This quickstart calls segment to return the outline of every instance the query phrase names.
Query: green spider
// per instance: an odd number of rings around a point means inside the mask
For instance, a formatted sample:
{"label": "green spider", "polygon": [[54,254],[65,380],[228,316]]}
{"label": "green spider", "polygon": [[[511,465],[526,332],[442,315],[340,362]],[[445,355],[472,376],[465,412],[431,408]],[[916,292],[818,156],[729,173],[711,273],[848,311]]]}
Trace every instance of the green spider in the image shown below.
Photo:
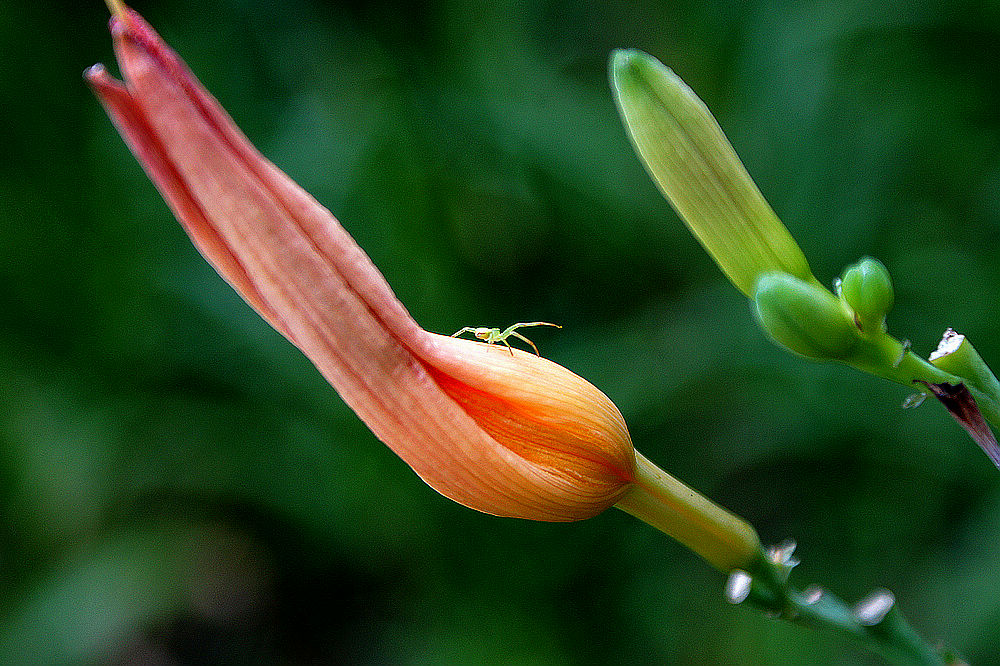
{"label": "green spider", "polygon": [[471,333],[477,338],[489,344],[500,342],[507,346],[513,356],[513,349],[507,341],[508,337],[513,336],[525,342],[531,346],[535,354],[539,355],[538,349],[534,343],[527,338],[516,331],[519,328],[541,326],[550,326],[558,328],[562,328],[562,326],[556,324],[545,322],[529,322],[525,323],[515,323],[502,331],[498,328],[478,327],[465,327],[453,334],[451,337],[456,337],[464,333]]}

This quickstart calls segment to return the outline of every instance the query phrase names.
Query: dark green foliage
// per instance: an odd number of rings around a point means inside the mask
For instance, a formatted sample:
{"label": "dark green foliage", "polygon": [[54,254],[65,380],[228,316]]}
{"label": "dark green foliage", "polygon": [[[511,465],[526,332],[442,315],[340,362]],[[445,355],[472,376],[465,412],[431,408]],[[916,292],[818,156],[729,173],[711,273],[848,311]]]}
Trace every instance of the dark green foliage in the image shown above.
{"label": "dark green foliage", "polygon": [[[615,47],[640,47],[672,67],[709,105],[761,189],[825,283],[863,254],[879,257],[891,270],[897,294],[888,329],[926,355],[949,324],[969,336],[988,363],[1000,364],[997,294],[1000,290],[1000,122],[997,72],[1000,14],[975,3],[508,3],[143,2],[138,8],[180,53],[263,151],[328,206],[373,258],[418,321],[435,332],[543,319],[565,327],[532,335],[544,354],[591,380],[619,404],[641,452],[755,525],[766,542],[797,538],[801,580],[820,582],[849,600],[886,585],[924,637],[944,639],[976,664],[994,660],[1000,621],[1000,475],[937,403],[902,412],[905,390],[846,368],[792,357],[768,342],[745,303],[661,198],[630,147],[605,80],[607,54]],[[571,526],[538,524],[479,515],[435,495],[365,429],[299,353],[255,316],[197,255],[79,77],[86,65],[113,61],[101,2],[13,2],[0,5],[4,101],[0,108],[0,501],[0,662],[94,663],[170,657],[184,664],[344,663],[685,664],[871,663],[853,647],[724,603],[721,576],[668,539],[617,511]]]}

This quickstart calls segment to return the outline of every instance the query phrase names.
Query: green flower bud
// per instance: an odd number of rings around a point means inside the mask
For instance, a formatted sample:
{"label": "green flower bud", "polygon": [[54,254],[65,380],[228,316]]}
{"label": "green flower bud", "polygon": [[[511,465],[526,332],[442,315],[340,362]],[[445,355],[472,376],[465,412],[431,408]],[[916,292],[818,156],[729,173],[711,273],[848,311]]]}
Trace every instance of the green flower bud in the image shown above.
{"label": "green flower bud", "polygon": [[868,256],[845,270],[840,285],[840,295],[844,302],[848,304],[855,313],[858,324],[864,333],[869,334],[883,331],[885,327],[885,317],[892,306],[894,297],[892,284],[888,271],[881,262]]}
{"label": "green flower bud", "polygon": [[774,341],[792,351],[807,357],[819,359],[844,360],[860,339],[860,334],[844,304],[826,289],[788,274],[771,272],[763,275],[757,281],[754,295],[755,313],[761,326]]}
{"label": "green flower bud", "polygon": [[766,272],[778,271],[791,274],[807,281],[815,280],[800,248],[759,191],[708,108],[674,72],[649,55],[636,50],[618,50],[613,53],[610,65],[611,82],[623,122],[641,160],[663,193],[685,223],[735,286],[750,298],[758,276]]}

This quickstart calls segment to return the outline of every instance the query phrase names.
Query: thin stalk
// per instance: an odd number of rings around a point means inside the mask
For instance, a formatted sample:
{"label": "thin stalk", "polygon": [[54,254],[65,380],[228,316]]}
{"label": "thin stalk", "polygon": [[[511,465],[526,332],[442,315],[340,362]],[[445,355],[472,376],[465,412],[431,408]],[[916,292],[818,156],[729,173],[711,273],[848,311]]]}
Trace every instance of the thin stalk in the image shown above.
{"label": "thin stalk", "polygon": [[841,360],[845,363],[853,367],[911,388],[917,388],[915,382],[965,384],[974,398],[984,418],[995,428],[1000,428],[1000,395],[991,395],[984,392],[964,377],[947,372],[923,359],[907,349],[900,341],[885,333],[881,333],[875,336],[863,339],[850,357]]}
{"label": "thin stalk", "polygon": [[637,466],[634,486],[615,504],[618,508],[649,524],[680,542],[710,563],[714,567],[726,573],[735,568],[745,567],[760,549],[760,542],[755,530],[746,521],[724,509],[662,470],[637,451]]}
{"label": "thin stalk", "polygon": [[112,14],[120,18],[126,16],[126,7],[122,0],[105,0],[105,2]]}
{"label": "thin stalk", "polygon": [[[762,550],[749,569],[752,585],[746,600],[750,603],[793,623],[812,628],[830,630],[855,640],[883,656],[892,663],[917,666],[942,666],[948,663],[939,651],[930,646],[908,623],[896,606],[894,597],[887,590],[879,590],[852,608],[834,595],[818,588],[811,588],[804,591],[795,590],[787,581],[788,573],[795,562],[774,562],[773,551],[769,554]],[[782,552],[790,559],[791,549],[787,548]]]}
{"label": "thin stalk", "polygon": [[764,550],[753,527],[741,518],[720,507],[659,468],[638,452],[635,485],[615,506],[640,519],[677,540],[719,570],[731,576],[726,595],[732,603],[747,602],[783,619],[811,628],[831,630],[849,637],[897,664],[920,666],[942,666],[948,662],[912,629],[895,606],[894,599],[888,591],[880,590],[852,608],[833,595],[815,588],[799,591],[788,583],[789,574],[798,561],[793,560],[794,542]]}

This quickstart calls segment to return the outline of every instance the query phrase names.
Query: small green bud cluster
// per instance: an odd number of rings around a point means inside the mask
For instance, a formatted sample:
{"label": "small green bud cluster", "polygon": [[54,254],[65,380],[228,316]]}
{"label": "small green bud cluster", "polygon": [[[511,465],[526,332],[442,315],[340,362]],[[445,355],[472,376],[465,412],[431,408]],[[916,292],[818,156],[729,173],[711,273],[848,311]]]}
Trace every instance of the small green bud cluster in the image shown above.
{"label": "small green bud cluster", "polygon": [[885,332],[885,317],[893,302],[893,289],[887,269],[875,259],[865,258],[846,269],[835,288],[835,295],[814,281],[806,281],[783,272],[767,272],[756,281],[754,293],[755,312],[762,327],[778,343],[797,353],[810,358],[846,361],[857,353],[856,347],[860,341]]}
{"label": "small green bud cluster", "polygon": [[838,291],[840,297],[854,312],[856,323],[863,333],[870,335],[883,332],[885,328],[885,316],[892,307],[894,297],[892,284],[888,271],[882,263],[870,257],[866,257],[846,269],[839,284]]}
{"label": "small green bud cluster", "polygon": [[850,311],[843,302],[819,284],[804,281],[786,273],[771,272],[763,274],[757,281],[754,295],[755,313],[763,329],[778,343],[803,356],[819,359],[846,359],[861,337]]}

